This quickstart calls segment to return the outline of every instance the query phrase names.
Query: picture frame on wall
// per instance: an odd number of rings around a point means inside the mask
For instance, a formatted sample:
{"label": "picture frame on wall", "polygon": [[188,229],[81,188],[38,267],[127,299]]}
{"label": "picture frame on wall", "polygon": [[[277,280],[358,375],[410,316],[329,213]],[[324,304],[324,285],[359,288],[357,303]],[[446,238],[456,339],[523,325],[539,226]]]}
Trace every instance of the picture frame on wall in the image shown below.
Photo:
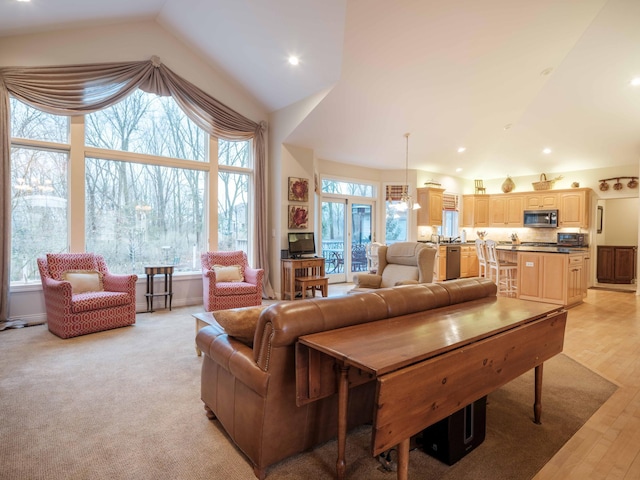
{"label": "picture frame on wall", "polygon": [[309,186],[309,180],[304,178],[296,177],[288,177],[288,200],[298,202],[308,202]]}
{"label": "picture frame on wall", "polygon": [[304,205],[289,205],[288,223],[289,229],[306,229],[308,226],[308,207]]}

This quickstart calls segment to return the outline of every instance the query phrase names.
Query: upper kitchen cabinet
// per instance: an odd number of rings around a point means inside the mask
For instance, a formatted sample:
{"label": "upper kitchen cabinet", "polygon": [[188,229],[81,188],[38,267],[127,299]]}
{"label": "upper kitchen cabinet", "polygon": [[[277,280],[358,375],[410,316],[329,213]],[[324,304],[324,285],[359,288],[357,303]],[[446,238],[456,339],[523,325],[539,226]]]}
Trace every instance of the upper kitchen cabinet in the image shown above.
{"label": "upper kitchen cabinet", "polygon": [[572,227],[589,228],[590,189],[574,189],[558,193],[559,227]]}
{"label": "upper kitchen cabinet", "polygon": [[489,227],[489,215],[490,195],[463,195],[463,204],[462,227]]}
{"label": "upper kitchen cabinet", "polygon": [[551,209],[558,209],[558,193],[547,191],[549,192],[533,192],[525,194],[524,205],[524,209],[529,210],[544,209],[542,210]]}
{"label": "upper kitchen cabinet", "polygon": [[523,207],[525,199],[522,195],[506,195],[491,195],[490,199],[489,214],[491,227],[523,227]]}
{"label": "upper kitchen cabinet", "polygon": [[442,226],[443,204],[443,195],[444,189],[428,187],[429,188],[417,188],[417,200],[421,207],[417,212],[417,226]]}

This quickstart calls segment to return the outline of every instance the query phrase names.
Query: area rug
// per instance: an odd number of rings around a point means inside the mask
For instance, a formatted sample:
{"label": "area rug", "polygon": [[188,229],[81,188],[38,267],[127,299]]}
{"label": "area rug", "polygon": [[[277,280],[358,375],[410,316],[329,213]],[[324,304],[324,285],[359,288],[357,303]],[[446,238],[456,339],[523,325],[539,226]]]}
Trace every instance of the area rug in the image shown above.
{"label": "area rug", "polygon": [[[200,398],[200,378],[201,358],[195,355],[193,314],[202,308],[191,307],[138,315],[136,325],[65,340],[55,337],[43,326],[6,330],[0,334],[0,416],[0,479],[92,479],[198,479],[251,480],[255,478],[247,460],[234,446],[218,423],[207,419]],[[417,449],[410,452],[409,478],[424,480],[500,479],[519,480],[530,479],[616,389],[614,385],[562,354],[545,363],[542,425],[533,424],[533,374],[524,375],[488,396],[486,441],[450,468]],[[332,441],[268,468],[268,480],[335,479],[336,444]],[[383,471],[379,462],[369,454],[370,428],[365,426],[350,433],[347,444],[348,479],[357,480],[394,479],[396,473]]]}

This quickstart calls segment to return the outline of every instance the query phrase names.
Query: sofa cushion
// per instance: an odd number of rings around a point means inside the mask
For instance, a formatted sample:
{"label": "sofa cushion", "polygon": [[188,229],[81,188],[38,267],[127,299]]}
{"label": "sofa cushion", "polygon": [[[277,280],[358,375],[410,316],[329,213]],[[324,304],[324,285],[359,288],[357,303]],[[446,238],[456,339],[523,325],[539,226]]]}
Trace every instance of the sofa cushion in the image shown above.
{"label": "sofa cushion", "polygon": [[253,341],[257,323],[261,313],[268,306],[255,306],[251,307],[245,307],[214,311],[213,315],[217,323],[222,326],[227,334],[233,337],[251,347],[253,346]]}
{"label": "sofa cushion", "polygon": [[214,265],[212,268],[216,275],[216,282],[240,282],[244,281],[243,270],[241,265],[231,265],[227,266],[219,265]]}
{"label": "sofa cushion", "polygon": [[61,279],[70,283],[72,288],[72,293],[75,294],[89,292],[96,292],[104,290],[103,283],[103,274],[95,270],[68,270],[61,275]]}
{"label": "sofa cushion", "polygon": [[399,264],[387,264],[382,275],[382,279],[380,287],[385,288],[397,286],[408,280],[417,282],[419,278],[418,268],[414,266],[403,265]]}

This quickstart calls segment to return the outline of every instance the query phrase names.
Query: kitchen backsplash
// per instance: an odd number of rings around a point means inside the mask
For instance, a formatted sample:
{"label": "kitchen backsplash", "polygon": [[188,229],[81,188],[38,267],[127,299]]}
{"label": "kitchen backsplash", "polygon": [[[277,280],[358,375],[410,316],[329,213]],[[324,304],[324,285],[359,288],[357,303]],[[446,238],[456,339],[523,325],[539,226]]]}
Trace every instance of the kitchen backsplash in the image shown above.
{"label": "kitchen backsplash", "polygon": [[473,241],[478,238],[476,231],[486,231],[485,239],[490,239],[503,242],[511,242],[511,235],[515,232],[521,242],[532,242],[557,243],[557,233],[562,232],[575,232],[579,230],[575,228],[570,229],[548,228],[515,228],[511,229],[505,228],[465,228],[468,241]]}

